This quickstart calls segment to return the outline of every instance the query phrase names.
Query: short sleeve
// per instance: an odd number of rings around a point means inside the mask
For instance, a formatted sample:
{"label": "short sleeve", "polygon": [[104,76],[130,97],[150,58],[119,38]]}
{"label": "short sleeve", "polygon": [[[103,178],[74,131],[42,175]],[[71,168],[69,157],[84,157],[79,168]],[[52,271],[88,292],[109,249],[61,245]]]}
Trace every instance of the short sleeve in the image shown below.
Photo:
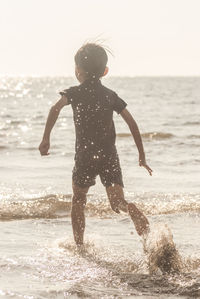
{"label": "short sleeve", "polygon": [[113,110],[117,112],[119,115],[127,105],[127,103],[123,100],[115,93],[114,94],[114,103]]}
{"label": "short sleeve", "polygon": [[68,88],[70,89],[66,89],[58,93],[62,96],[66,96],[68,101],[68,105],[71,104],[72,104],[74,95],[74,91],[73,88]]}

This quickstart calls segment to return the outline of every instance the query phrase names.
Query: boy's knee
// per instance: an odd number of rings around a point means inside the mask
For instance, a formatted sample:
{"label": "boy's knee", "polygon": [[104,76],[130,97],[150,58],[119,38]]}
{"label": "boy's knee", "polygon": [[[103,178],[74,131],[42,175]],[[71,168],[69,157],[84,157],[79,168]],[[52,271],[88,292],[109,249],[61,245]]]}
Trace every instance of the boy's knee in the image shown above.
{"label": "boy's knee", "polygon": [[124,200],[122,201],[118,204],[119,211],[120,210],[124,212],[128,212],[128,203]]}
{"label": "boy's knee", "polygon": [[119,185],[115,185],[107,188],[106,189],[109,200],[111,207],[115,212],[119,213],[119,210],[126,212],[128,211],[127,207],[128,205],[127,201],[124,198],[123,188]]}
{"label": "boy's knee", "polygon": [[109,199],[111,207],[111,208],[115,207],[120,210],[126,212],[128,211],[127,206],[128,208],[128,204],[127,201],[123,198],[111,198]]}
{"label": "boy's knee", "polygon": [[82,188],[74,184],[73,185],[73,191],[72,206],[83,207],[86,205],[86,195],[87,193],[89,188]]}
{"label": "boy's knee", "polygon": [[75,196],[81,196],[86,195],[89,189],[89,187],[84,188],[77,186],[79,185],[74,184],[74,181],[72,184],[73,192]]}
{"label": "boy's knee", "polygon": [[83,208],[86,206],[87,198],[86,200],[86,195],[82,196],[74,195],[72,198],[72,207]]}

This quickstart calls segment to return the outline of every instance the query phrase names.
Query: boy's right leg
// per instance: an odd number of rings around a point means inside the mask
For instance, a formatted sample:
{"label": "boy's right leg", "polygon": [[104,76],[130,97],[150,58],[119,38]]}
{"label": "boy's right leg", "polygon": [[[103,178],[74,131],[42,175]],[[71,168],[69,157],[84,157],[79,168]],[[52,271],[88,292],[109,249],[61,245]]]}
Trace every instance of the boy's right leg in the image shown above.
{"label": "boy's right leg", "polygon": [[125,212],[128,212],[135,226],[136,232],[140,235],[142,235],[148,232],[149,228],[149,224],[148,220],[145,216],[136,206],[136,205],[132,203],[128,203],[124,198],[124,194],[122,186],[118,185],[119,184],[115,184],[113,185],[105,188],[111,205],[111,207],[115,212],[119,213],[119,209]]}
{"label": "boy's right leg", "polygon": [[77,185],[73,183],[73,192],[72,205],[71,214],[73,233],[75,242],[77,245],[81,245],[83,244],[83,240],[85,227],[85,220],[84,209],[86,205],[86,195],[90,187],[82,188]]}

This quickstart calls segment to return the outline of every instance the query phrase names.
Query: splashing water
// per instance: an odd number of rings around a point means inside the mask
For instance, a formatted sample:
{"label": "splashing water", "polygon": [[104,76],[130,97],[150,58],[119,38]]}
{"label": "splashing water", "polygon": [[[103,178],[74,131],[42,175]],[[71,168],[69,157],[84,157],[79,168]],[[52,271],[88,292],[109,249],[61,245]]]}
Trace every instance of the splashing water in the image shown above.
{"label": "splashing water", "polygon": [[147,255],[148,259],[149,270],[151,274],[155,273],[159,270],[163,273],[180,272],[182,263],[181,258],[174,242],[172,233],[167,224],[155,224],[150,227],[150,232],[145,235],[143,239],[143,244],[144,250]]}

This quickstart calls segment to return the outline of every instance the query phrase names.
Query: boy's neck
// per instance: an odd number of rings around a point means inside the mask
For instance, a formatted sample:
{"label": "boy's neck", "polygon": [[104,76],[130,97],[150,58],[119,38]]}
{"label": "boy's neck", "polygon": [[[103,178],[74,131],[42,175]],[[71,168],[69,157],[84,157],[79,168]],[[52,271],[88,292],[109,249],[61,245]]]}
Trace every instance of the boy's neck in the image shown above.
{"label": "boy's neck", "polygon": [[96,82],[100,82],[100,78],[92,78],[88,77],[90,78],[86,78],[83,80],[78,81],[82,84],[89,82],[93,83],[92,84]]}

